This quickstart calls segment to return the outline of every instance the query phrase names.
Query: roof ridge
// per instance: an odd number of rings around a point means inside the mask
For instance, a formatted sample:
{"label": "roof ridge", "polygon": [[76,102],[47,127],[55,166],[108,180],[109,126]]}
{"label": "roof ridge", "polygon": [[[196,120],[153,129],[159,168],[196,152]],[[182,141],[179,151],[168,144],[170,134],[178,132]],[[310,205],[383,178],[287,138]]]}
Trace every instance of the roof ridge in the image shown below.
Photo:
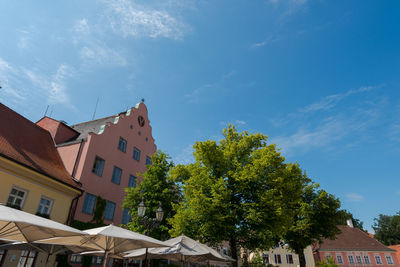
{"label": "roof ridge", "polygon": [[77,126],[83,124],[87,123],[94,122],[101,120],[110,118],[115,117],[120,115],[117,114],[113,114],[115,115],[106,116],[108,117],[99,118],[95,120],[92,120],[79,123],[71,125],[71,127]]}

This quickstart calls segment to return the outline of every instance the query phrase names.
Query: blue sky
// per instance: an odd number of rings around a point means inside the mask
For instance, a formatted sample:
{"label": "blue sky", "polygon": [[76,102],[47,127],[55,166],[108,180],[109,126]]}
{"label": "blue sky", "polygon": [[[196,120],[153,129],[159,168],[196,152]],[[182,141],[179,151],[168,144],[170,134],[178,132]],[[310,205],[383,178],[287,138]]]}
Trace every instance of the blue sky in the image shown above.
{"label": "blue sky", "polygon": [[400,5],[399,1],[297,0],[237,1],[229,0],[211,1],[177,0],[149,1],[116,0],[92,1],[70,1],[61,2],[1,1],[0,31],[2,35],[0,42],[0,101],[33,121],[40,119],[50,104],[48,115],[71,124],[91,120],[98,97],[99,101],[96,118],[124,111],[145,97],[157,146],[171,155],[175,162],[185,163],[191,161],[192,145],[196,140],[220,139],[222,128],[231,122],[241,130],[268,134],[270,142],[278,144],[288,161],[297,161],[309,176],[330,192],[340,197],[343,207],[365,222],[368,230],[378,213],[393,214],[399,210],[400,194],[399,168],[400,144],[400,24],[398,16]]}

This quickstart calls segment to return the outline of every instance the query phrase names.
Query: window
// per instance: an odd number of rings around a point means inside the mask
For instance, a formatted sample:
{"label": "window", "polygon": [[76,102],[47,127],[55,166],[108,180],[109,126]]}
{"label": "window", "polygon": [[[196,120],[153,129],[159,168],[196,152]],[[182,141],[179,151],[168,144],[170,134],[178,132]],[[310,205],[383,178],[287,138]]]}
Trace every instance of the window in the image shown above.
{"label": "window", "polygon": [[362,260],[361,256],[356,256],[356,260],[358,264],[362,264]]}
{"label": "window", "polygon": [[369,256],[364,256],[364,260],[365,264],[370,264],[370,261]]}
{"label": "window", "polygon": [[96,155],[93,167],[92,172],[98,175],[98,176],[102,176],[103,171],[105,163],[105,160],[97,156]]}
{"label": "window", "polygon": [[24,190],[19,188],[14,187],[12,188],[7,201],[7,206],[13,207],[17,208],[22,209],[23,206],[27,195],[27,191]]}
{"label": "window", "polygon": [[126,140],[121,137],[120,137],[118,145],[118,149],[122,151],[122,152],[126,152],[127,142]]}
{"label": "window", "polygon": [[269,254],[263,253],[263,263],[266,264],[270,264],[270,261]]}
{"label": "window", "polygon": [[343,259],[341,255],[337,255],[337,263],[339,264],[343,264]]}
{"label": "window", "polygon": [[386,256],[386,260],[388,264],[394,264],[391,256]]}
{"label": "window", "polygon": [[114,167],[112,177],[112,182],[119,185],[121,180],[122,172],[123,171],[119,168],[115,166]]}
{"label": "window", "polygon": [[21,255],[17,265],[17,267],[29,267],[34,266],[35,261],[37,256],[37,252],[27,250],[23,250],[21,253]]}
{"label": "window", "polygon": [[279,254],[274,254],[275,265],[276,264],[282,264],[282,262],[281,255]]}
{"label": "window", "polygon": [[103,257],[99,256],[93,256],[92,260],[92,264],[97,265],[102,265],[103,259]]}
{"label": "window", "polygon": [[82,262],[82,256],[80,255],[71,255],[70,260],[71,263],[78,263],[78,264]]}
{"label": "window", "polygon": [[131,217],[129,213],[129,209],[127,208],[126,207],[123,211],[122,224],[127,224],[131,219]]}
{"label": "window", "polygon": [[135,147],[134,146],[133,157],[136,161],[140,161],[140,155],[141,151]]}
{"label": "window", "polygon": [[294,255],[288,254],[286,256],[286,260],[287,264],[293,264],[294,263],[293,256]]}
{"label": "window", "polygon": [[114,213],[115,207],[115,203],[110,201],[106,201],[106,206],[104,215],[104,219],[109,220],[113,220]]}
{"label": "window", "polygon": [[354,257],[351,255],[349,255],[348,258],[350,264],[354,264]]}
{"label": "window", "polygon": [[37,211],[38,214],[49,215],[50,213],[53,202],[54,201],[46,197],[42,196],[39,202],[39,205]]}
{"label": "window", "polygon": [[86,194],[84,201],[82,212],[84,213],[91,214],[92,216],[93,212],[96,202],[96,196],[95,196],[91,194],[87,193]]}
{"label": "window", "polygon": [[148,156],[146,156],[146,165],[152,165],[152,161],[150,157]]}
{"label": "window", "polygon": [[382,264],[382,261],[380,256],[376,255],[375,258],[376,264]]}
{"label": "window", "polygon": [[132,175],[130,175],[129,178],[128,187],[136,187],[136,177]]}

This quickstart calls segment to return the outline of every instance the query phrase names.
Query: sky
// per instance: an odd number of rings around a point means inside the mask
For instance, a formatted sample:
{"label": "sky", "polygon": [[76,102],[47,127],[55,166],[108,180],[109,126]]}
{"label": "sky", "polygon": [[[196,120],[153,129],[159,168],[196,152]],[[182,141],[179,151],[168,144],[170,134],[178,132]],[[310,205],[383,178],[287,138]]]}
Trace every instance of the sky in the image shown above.
{"label": "sky", "polygon": [[340,198],[343,208],[347,209],[363,222],[369,231],[374,219],[380,214],[392,215],[399,211],[400,195],[399,163],[400,155],[400,1],[296,0],[218,0],[164,0],[160,1],[110,0],[66,1],[0,1],[0,34],[0,101],[34,122],[38,121],[44,114],[71,124],[91,120],[94,113],[96,119],[124,111],[144,98],[149,111],[149,117],[157,147],[170,155],[175,163],[188,163],[192,161],[192,145],[197,141],[222,139],[222,129],[232,122],[240,131],[259,132],[269,136],[269,143],[276,143],[288,162],[297,162],[316,183],[324,189]]}

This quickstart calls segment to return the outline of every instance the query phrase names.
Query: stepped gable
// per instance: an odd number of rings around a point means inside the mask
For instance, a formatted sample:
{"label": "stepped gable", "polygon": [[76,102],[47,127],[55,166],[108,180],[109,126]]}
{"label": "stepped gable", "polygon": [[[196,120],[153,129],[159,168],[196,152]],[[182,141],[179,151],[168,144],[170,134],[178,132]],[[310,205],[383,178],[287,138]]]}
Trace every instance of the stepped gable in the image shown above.
{"label": "stepped gable", "polygon": [[0,119],[2,126],[0,129],[0,155],[15,162],[19,163],[29,168],[60,182],[72,187],[79,189],[79,184],[70,176],[66,170],[55,146],[53,139],[48,131],[42,128],[4,105],[0,103]]}
{"label": "stepped gable", "polygon": [[393,250],[387,247],[375,239],[369,236],[369,234],[359,229],[341,225],[338,227],[342,233],[338,234],[334,240],[324,239],[322,243],[317,244],[316,249],[320,251],[388,251],[393,252]]}

